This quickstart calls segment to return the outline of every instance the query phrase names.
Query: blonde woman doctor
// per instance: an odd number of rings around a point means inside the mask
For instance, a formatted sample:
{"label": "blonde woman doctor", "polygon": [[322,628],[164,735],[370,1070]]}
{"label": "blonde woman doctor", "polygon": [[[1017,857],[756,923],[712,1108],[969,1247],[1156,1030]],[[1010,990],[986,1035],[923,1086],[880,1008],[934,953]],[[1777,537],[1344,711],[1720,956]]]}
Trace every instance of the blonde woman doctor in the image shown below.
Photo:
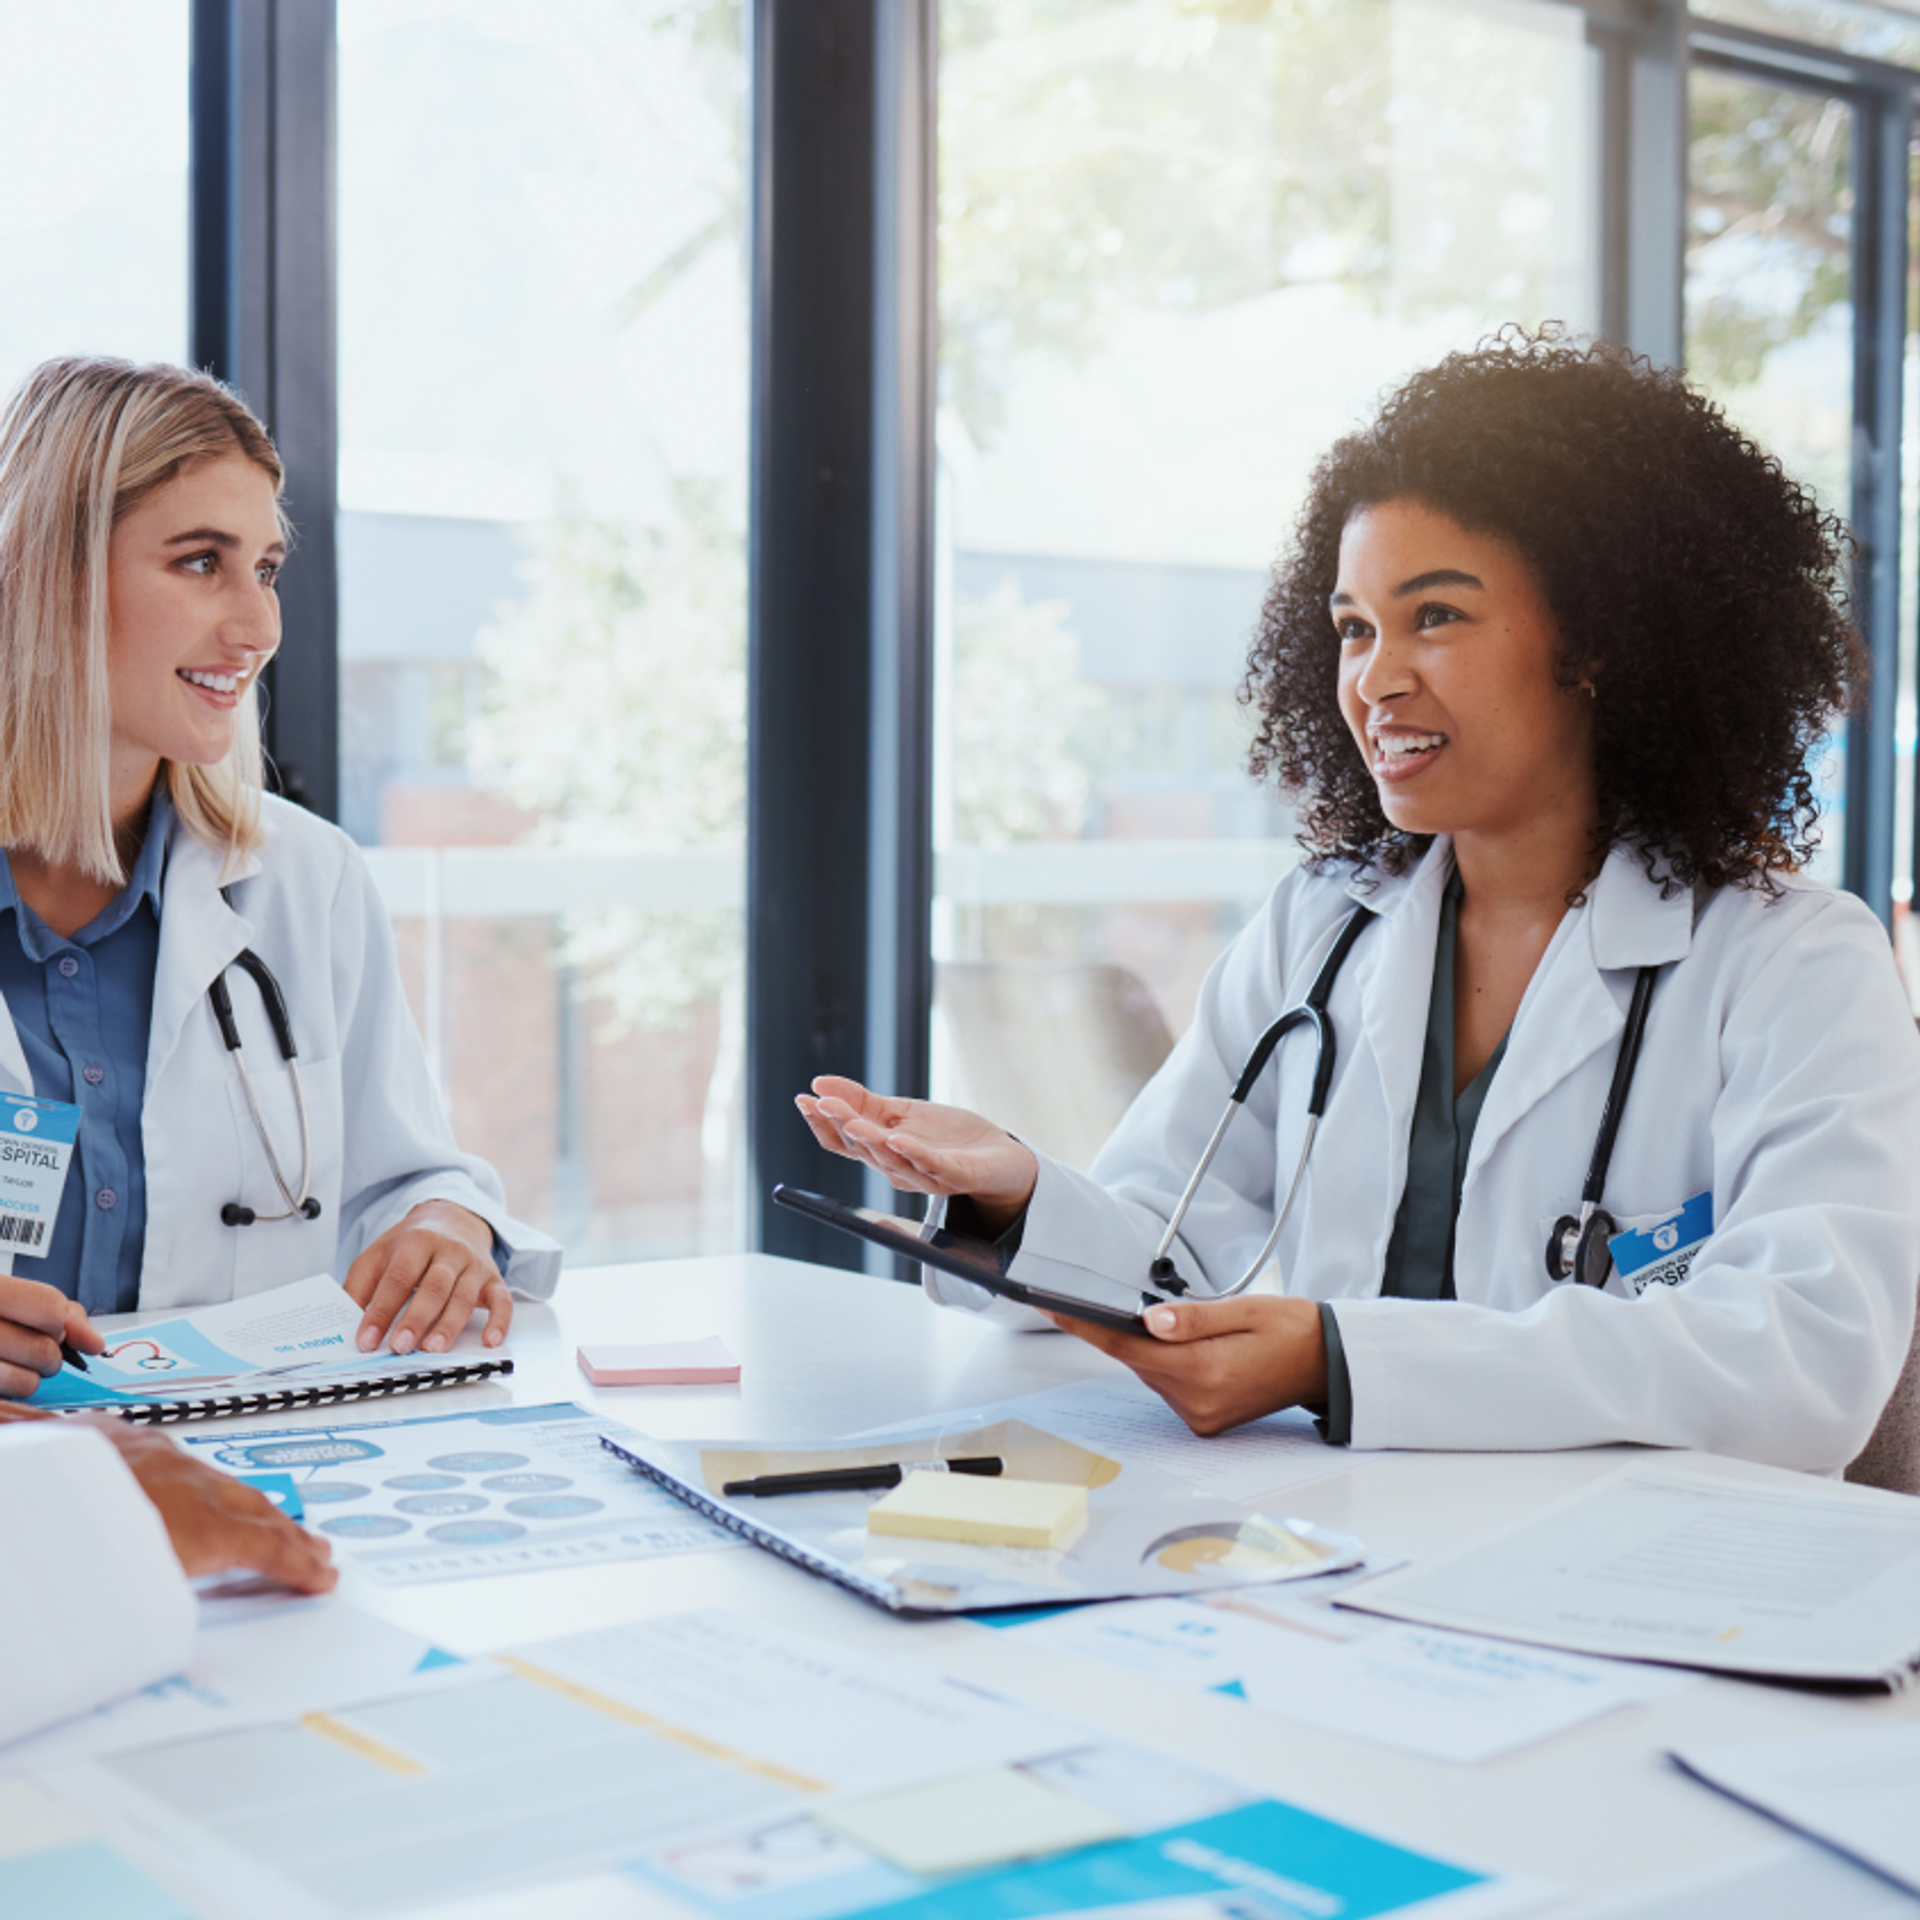
{"label": "blonde woman doctor", "polygon": [[[820,1141],[942,1201],[948,1225],[1001,1238],[1017,1280],[1133,1305],[1244,1063],[1271,1022],[1306,997],[1356,910],[1368,912],[1328,993],[1330,1094],[1291,1212],[1283,1204],[1304,1148],[1317,1051],[1307,1031],[1286,1038],[1251,1090],[1168,1250],[1191,1294],[1148,1311],[1139,1335],[1061,1321],[1132,1368],[1203,1434],[1299,1403],[1324,1410],[1326,1438],[1368,1448],[1549,1449],[1623,1442],[1695,1448],[1833,1474],[1863,1449],[1908,1352],[1920,1265],[1920,1044],[1883,928],[1862,903],[1806,874],[1817,835],[1812,767],[1863,666],[1842,599],[1844,530],[1680,376],[1549,336],[1503,338],[1416,376],[1321,463],[1255,636],[1248,693],[1262,723],[1254,758],[1293,794],[1309,854],[1208,975],[1192,1026],[1086,1175],[1040,1156],[982,1117],[822,1078],[799,1103]],[[1604,1116],[1630,1054],[1637,999],[1646,1018],[1599,1193],[1587,1191]],[[974,1311],[1016,1312],[964,1282],[929,1274],[933,1297]],[[1281,1217],[1276,1290],[1237,1292]]]}
{"label": "blonde woman doctor", "polygon": [[[282,635],[275,583],[288,556],[277,452],[245,406],[212,379],[176,368],[71,357],[42,365],[17,392],[0,426],[0,1396],[24,1397],[60,1366],[59,1343],[100,1351],[91,1314],[207,1305],[332,1270],[364,1309],[361,1349],[442,1351],[478,1311],[490,1346],[506,1336],[513,1289],[545,1296],[558,1278],[559,1248],[507,1215],[495,1173],[455,1145],[403,998],[386,919],[363,863],[344,834],[262,790],[256,686]],[[72,1136],[65,1184],[28,1186],[33,1156],[5,1149]],[[259,1125],[213,1002],[223,985]],[[269,1009],[272,986],[284,999],[290,1062]]]}

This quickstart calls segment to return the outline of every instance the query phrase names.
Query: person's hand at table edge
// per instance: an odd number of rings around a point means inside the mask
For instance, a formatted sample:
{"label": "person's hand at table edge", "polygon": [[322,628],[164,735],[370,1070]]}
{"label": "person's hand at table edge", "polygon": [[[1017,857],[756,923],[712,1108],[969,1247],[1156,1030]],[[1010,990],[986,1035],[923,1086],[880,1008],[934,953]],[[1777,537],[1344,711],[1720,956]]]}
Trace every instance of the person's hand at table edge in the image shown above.
{"label": "person's hand at table edge", "polygon": [[[103,1415],[82,1415],[64,1423],[90,1426],[112,1444],[162,1519],[177,1558],[188,1576],[237,1569],[256,1572],[301,1593],[325,1592],[338,1583],[329,1546],[288,1519],[262,1493],[187,1455],[165,1435]],[[0,1405],[0,1425],[56,1418],[42,1409]]]}
{"label": "person's hand at table edge", "polygon": [[815,1078],[811,1093],[796,1095],[796,1104],[817,1141],[831,1152],[876,1168],[896,1190],[946,1197],[967,1195],[987,1232],[1000,1234],[1021,1214],[1033,1193],[1039,1166],[1032,1150],[984,1117],[958,1107],[876,1094],[855,1081],[836,1075]]}
{"label": "person's hand at table edge", "polygon": [[1318,1305],[1311,1300],[1245,1294],[1224,1300],[1197,1300],[1154,1306],[1145,1313],[1148,1335],[1130,1334],[1059,1315],[1049,1315],[1056,1326],[1121,1361],[1167,1402],[1195,1433],[1208,1437],[1290,1406],[1321,1403],[1327,1394],[1327,1358]]}
{"label": "person's hand at table edge", "polygon": [[329,1546],[291,1521],[257,1490],[187,1455],[166,1435],[105,1416],[79,1416],[79,1423],[91,1426],[112,1444],[162,1518],[177,1558],[188,1576],[238,1569],[256,1572],[297,1592],[327,1592],[338,1582]]}
{"label": "person's hand at table edge", "polygon": [[0,1397],[19,1400],[31,1396],[43,1380],[59,1372],[62,1365],[61,1344],[65,1341],[84,1354],[102,1353],[106,1343],[79,1303],[48,1284],[13,1276],[0,1276]]}
{"label": "person's hand at table edge", "polygon": [[394,1353],[441,1352],[449,1348],[477,1310],[486,1314],[483,1344],[497,1348],[507,1336],[513,1311],[510,1293],[494,1261],[492,1228],[476,1214],[449,1201],[423,1201],[364,1251],[349,1269],[344,1285],[349,1296],[366,1311],[355,1338],[361,1352],[371,1352],[385,1339]]}

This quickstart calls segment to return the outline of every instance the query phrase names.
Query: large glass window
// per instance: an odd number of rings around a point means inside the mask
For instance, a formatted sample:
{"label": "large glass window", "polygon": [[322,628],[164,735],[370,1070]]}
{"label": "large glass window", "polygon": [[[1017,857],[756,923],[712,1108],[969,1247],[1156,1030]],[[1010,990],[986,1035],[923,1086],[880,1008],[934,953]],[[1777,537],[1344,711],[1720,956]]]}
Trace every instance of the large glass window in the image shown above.
{"label": "large glass window", "polygon": [[[1686,294],[1686,349],[1689,374],[1721,400],[1734,419],[1843,519],[1851,512],[1854,365],[1852,279],[1854,112],[1844,99],[1696,65],[1690,79],[1690,183]],[[1844,846],[1844,748],[1837,739],[1820,762],[1818,785],[1824,820],[1815,870],[1837,883]]]}
{"label": "large glass window", "polygon": [[577,1260],[657,1256],[735,1244],[742,869],[747,343],[742,252],[744,66],[737,4],[512,0],[339,0],[342,821],[366,848],[396,921],[409,988],[462,1142],[497,1164],[515,1209],[559,1233]]}
{"label": "large glass window", "polygon": [[979,1107],[1068,1161],[1085,1162],[1191,1011],[1204,970],[1296,855],[1288,810],[1241,770],[1249,723],[1235,696],[1267,570],[1285,541],[1313,460],[1397,378],[1506,322],[1597,324],[1596,72],[1580,11],[1541,0],[1277,0],[1255,7],[1174,0],[945,0],[941,75],[941,341],[936,1091]]}
{"label": "large glass window", "polygon": [[79,0],[53,7],[36,0],[0,0],[0,394],[9,393],[32,366],[51,356],[77,352],[106,353],[139,360],[184,360],[187,349],[189,81],[189,8],[185,0]]}

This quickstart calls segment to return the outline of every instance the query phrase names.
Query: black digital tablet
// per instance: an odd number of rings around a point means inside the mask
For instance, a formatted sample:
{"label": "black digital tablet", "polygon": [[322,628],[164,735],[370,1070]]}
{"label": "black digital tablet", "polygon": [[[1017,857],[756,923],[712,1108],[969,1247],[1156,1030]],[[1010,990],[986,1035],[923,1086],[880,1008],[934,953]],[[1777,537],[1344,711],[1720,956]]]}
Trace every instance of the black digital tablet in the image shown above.
{"label": "black digital tablet", "polygon": [[[1007,1255],[992,1241],[939,1229],[923,1237],[913,1221],[854,1206],[780,1183],[771,1190],[775,1203],[980,1286],[998,1296],[1051,1313],[1126,1332],[1145,1333],[1139,1311],[1132,1314],[1016,1281],[1006,1271]],[[1142,1308],[1159,1303],[1157,1296],[1142,1293]]]}

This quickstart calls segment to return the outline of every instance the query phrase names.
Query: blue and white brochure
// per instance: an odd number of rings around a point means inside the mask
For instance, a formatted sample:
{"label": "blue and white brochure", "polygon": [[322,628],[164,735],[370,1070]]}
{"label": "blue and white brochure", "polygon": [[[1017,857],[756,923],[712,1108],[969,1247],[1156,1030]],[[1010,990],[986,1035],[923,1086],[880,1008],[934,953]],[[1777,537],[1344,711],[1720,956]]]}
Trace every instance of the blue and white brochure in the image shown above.
{"label": "blue and white brochure", "polygon": [[108,1334],[105,1353],[88,1357],[85,1374],[69,1367],[44,1382],[30,1399],[35,1407],[73,1408],[191,1397],[269,1375],[277,1379],[324,1367],[329,1373],[363,1365],[372,1357],[359,1353],[355,1337],[364,1312],[329,1274],[318,1276],[182,1316],[119,1328]]}

